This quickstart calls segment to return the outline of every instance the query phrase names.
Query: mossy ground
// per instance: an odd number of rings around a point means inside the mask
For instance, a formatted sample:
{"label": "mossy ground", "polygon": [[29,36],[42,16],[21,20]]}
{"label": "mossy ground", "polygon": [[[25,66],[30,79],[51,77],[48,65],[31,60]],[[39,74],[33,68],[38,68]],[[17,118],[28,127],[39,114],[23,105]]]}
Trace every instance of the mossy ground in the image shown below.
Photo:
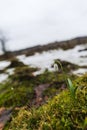
{"label": "mossy ground", "polygon": [[50,87],[43,92],[43,96],[46,96],[51,97],[51,96],[56,94],[57,92],[58,91],[59,91],[61,87],[64,83],[64,75],[60,73],[61,74],[55,73],[57,72],[52,72],[46,71],[42,74],[37,76],[34,76],[32,73],[38,69],[36,68],[32,68],[25,66],[21,66],[23,67],[16,67],[13,75],[10,75],[8,79],[5,83],[1,84],[0,85],[0,107],[5,106],[3,107],[18,106],[20,107],[26,105],[30,100],[34,98],[35,94],[34,88],[41,84],[45,84],[46,83],[50,84]]}
{"label": "mossy ground", "polygon": [[[15,118],[14,116],[13,118],[10,124],[9,123],[9,128],[7,127],[9,130],[74,130],[86,130],[87,128],[87,86],[83,86],[83,88],[79,88],[79,85],[76,92],[76,99],[72,99],[70,93],[68,89],[65,90],[59,93],[58,95],[54,96],[54,98],[50,99],[47,103],[37,109],[33,108],[31,110],[27,110],[24,108],[20,109],[20,110]],[[84,81],[83,80],[87,78],[87,75],[85,75],[79,79],[79,78],[75,81],[75,85],[78,80],[79,80],[80,85],[83,84]],[[87,81],[84,82],[87,84]]]}
{"label": "mossy ground", "polygon": [[[20,73],[17,73],[18,71],[13,75],[11,76],[9,76],[9,78],[4,84],[0,84],[0,94],[1,92],[0,97],[0,107],[2,106],[6,107],[15,106],[22,106],[26,104],[29,100],[33,98],[34,92],[34,84],[32,82],[33,76],[30,74],[27,75],[27,73],[22,74],[24,75],[21,74],[21,69],[20,71],[19,69]],[[23,68],[22,66],[22,70],[23,72],[26,68]],[[21,78],[24,78],[25,76],[26,80]],[[27,70],[28,69],[30,68],[27,68]]]}
{"label": "mossy ground", "polygon": [[[71,67],[67,69],[66,65],[67,66],[70,67],[66,64],[64,64],[64,72],[66,67],[66,74],[61,72],[50,72],[46,70],[44,73],[36,76],[33,75],[33,72],[37,71],[39,69],[29,67],[23,64],[18,62],[18,60],[14,60],[14,64],[13,66],[13,61],[10,67],[14,67],[15,66],[14,74],[9,76],[8,80],[2,84],[0,84],[0,107],[4,106],[5,107],[13,107],[13,116],[11,121],[7,123],[7,124],[4,129],[7,130],[65,130],[82,129],[86,127],[85,123],[87,119],[86,120],[87,110],[87,98],[86,94],[87,86],[87,75],[84,76],[75,80],[78,76],[75,76],[70,73]],[[49,86],[44,92],[43,90],[42,96],[43,100],[46,95],[48,97],[46,102],[41,106],[34,108],[33,107],[29,108],[26,106],[35,99],[35,89],[38,85],[42,85],[40,84],[49,84]],[[74,100],[71,98],[69,90],[67,89],[66,78],[67,78],[69,77],[73,80],[74,84],[78,87],[76,95],[76,99]],[[19,108],[18,110],[14,109],[18,107]]]}
{"label": "mossy ground", "polygon": [[0,84],[0,107],[4,106],[5,107],[20,107],[26,105],[26,103],[30,101],[33,98],[34,94],[34,88],[35,84],[33,83],[34,77],[32,73],[38,69],[36,68],[31,68],[19,61],[15,58],[13,59],[11,59],[11,64],[3,70],[5,70],[5,71],[9,68],[14,68],[14,74],[10,75],[9,75],[8,79],[4,82]]}

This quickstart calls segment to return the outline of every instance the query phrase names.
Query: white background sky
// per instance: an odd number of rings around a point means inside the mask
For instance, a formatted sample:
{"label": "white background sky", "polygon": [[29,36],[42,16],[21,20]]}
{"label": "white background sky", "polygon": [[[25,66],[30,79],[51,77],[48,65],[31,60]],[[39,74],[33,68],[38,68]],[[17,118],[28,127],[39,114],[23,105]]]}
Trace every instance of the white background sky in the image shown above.
{"label": "white background sky", "polygon": [[0,27],[6,34],[8,38],[9,36],[8,47],[8,48],[13,50],[27,47],[32,46],[38,44],[44,44],[52,41],[68,39],[73,38],[71,37],[82,36],[87,35],[87,0],[0,0]]}

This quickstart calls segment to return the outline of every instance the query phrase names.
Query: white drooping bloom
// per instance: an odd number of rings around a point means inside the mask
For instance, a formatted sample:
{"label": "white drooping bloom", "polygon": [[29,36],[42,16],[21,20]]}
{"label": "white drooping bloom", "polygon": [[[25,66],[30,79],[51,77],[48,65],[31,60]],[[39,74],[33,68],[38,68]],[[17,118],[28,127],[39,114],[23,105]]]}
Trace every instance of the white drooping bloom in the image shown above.
{"label": "white drooping bloom", "polygon": [[58,66],[55,62],[54,66],[54,70],[57,71],[59,70]]}

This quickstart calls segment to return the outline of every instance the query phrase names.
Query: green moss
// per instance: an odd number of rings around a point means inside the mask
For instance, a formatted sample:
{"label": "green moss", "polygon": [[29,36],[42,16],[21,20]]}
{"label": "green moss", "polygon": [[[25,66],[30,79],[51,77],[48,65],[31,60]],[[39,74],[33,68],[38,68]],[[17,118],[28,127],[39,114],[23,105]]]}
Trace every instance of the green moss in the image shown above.
{"label": "green moss", "polygon": [[74,81],[74,83],[77,87],[84,88],[82,87],[87,87],[87,73],[85,74]]}
{"label": "green moss", "polygon": [[54,87],[50,87],[43,92],[43,97],[47,96],[48,97],[52,97],[58,93],[60,91],[56,88]]}
{"label": "green moss", "polygon": [[37,76],[36,78],[37,80],[36,79],[37,83],[36,81],[37,84],[42,84],[47,83],[51,85],[43,92],[43,97],[48,96],[48,97],[52,97],[58,93],[60,93],[60,91],[65,89],[66,87],[66,80],[69,76],[72,80],[76,78],[76,76],[74,75],[68,75],[70,74],[66,75],[68,74],[65,75],[64,73],[56,72],[52,72],[46,71],[42,74]]}
{"label": "green moss", "polygon": [[35,94],[34,88],[39,85],[42,84],[46,83],[50,84],[50,87],[45,90],[42,95],[45,96],[51,97],[58,93],[59,91],[60,93],[60,89],[62,85],[63,84],[65,83],[64,76],[65,75],[57,72],[52,72],[46,71],[42,74],[37,76],[33,76],[33,72],[34,72],[38,69],[36,68],[32,68],[25,66],[21,66],[23,67],[16,67],[13,75],[10,75],[7,81],[3,84],[1,84],[0,91],[1,95],[0,93],[0,106],[22,106],[27,104],[30,100],[34,98]]}
{"label": "green moss", "polygon": [[[16,67],[16,68],[13,75],[9,76],[8,80],[3,84],[0,84],[0,106],[10,107],[11,106],[23,106],[27,104],[31,99],[33,99],[35,93],[34,90],[34,86],[35,88],[37,84],[38,85],[42,83],[44,82],[42,81],[48,82],[53,78],[53,75],[49,76],[50,75],[49,71],[47,74],[45,73],[42,75],[34,77],[32,73],[38,69],[36,68],[30,68],[26,66],[22,66],[24,67]],[[45,80],[47,75],[47,77],[48,77],[46,81]]]}
{"label": "green moss", "polygon": [[20,67],[27,66],[22,63],[22,62],[15,58],[11,58],[13,59],[10,59],[11,63],[7,68],[9,68]]}
{"label": "green moss", "polygon": [[86,117],[87,112],[85,108],[85,107],[86,106],[81,104],[85,101],[81,101],[81,103],[75,102],[72,101],[69,95],[69,92],[67,91],[65,91],[58,95],[52,99],[49,103],[41,107],[37,110],[34,109],[30,111],[22,110],[19,112],[17,117],[15,117],[11,123],[10,129],[8,130],[14,130],[16,125],[16,129],[19,130],[21,130],[26,129],[26,130],[30,129],[31,130],[35,129],[38,130],[38,129],[45,130],[45,129],[50,130],[54,130],[72,129],[82,129],[84,126],[84,121]]}
{"label": "green moss", "polygon": [[33,81],[34,80],[34,76],[32,75],[32,71],[36,70],[34,68],[22,67],[18,68],[20,67],[17,67],[13,75],[9,76],[8,80],[3,84],[0,84],[0,106],[10,107],[11,106],[22,106],[26,105],[26,103],[30,101],[34,96],[34,87],[35,85]]}
{"label": "green moss", "polygon": [[[16,130],[14,129],[21,130],[74,130],[72,129],[79,130],[85,130],[87,126],[86,120],[87,116],[87,86],[83,86],[80,90],[79,86],[76,93],[76,99],[74,100],[71,98],[70,93],[67,89],[61,92],[52,99],[46,104],[37,109],[31,108],[33,109],[29,110],[21,109],[16,117],[12,119],[11,123],[10,124],[8,129],[11,130]],[[74,82],[76,83],[78,81],[87,84],[87,82],[86,75],[82,76],[84,77],[79,78]]]}
{"label": "green moss", "polygon": [[33,79],[34,77],[32,73],[38,69],[36,68],[31,68],[25,66],[21,67],[17,67],[14,72],[14,74],[9,77],[15,82],[18,82],[19,83],[24,81],[25,82]]}
{"label": "green moss", "polygon": [[[14,130],[16,129],[19,130],[59,130],[57,129],[62,130],[63,128],[67,130],[68,129],[72,128],[72,129],[76,128],[79,126],[81,129],[83,126],[84,121],[83,116],[85,119],[85,115],[83,112],[84,110],[86,114],[86,112],[84,108],[85,104],[86,101],[85,96],[82,95],[83,91],[81,91],[81,94],[78,90],[77,92],[77,98],[75,102],[72,100],[70,94],[68,90],[63,90],[65,91],[61,92],[61,86],[66,84],[65,82],[65,74],[56,72],[52,72],[46,71],[42,74],[37,76],[33,76],[33,72],[37,70],[37,68],[32,68],[25,66],[21,66],[23,67],[16,67],[16,68],[13,75],[9,76],[9,78],[7,82],[1,85],[0,90],[1,95],[0,96],[0,106],[11,107],[9,106],[20,107],[24,106],[28,103],[33,101],[32,100],[34,97],[34,88],[39,85],[42,84],[50,84],[50,87],[45,90],[42,94],[42,96],[45,96],[52,97],[57,94],[59,94],[52,99],[46,104],[42,106],[38,109],[33,109],[32,107],[30,111],[24,109],[20,109],[20,110],[16,116],[13,116],[11,123],[6,126],[5,129]],[[67,76],[66,77],[70,77],[74,80],[75,76],[69,75]],[[81,111],[81,115],[79,116],[78,117],[79,111]],[[80,100],[79,96],[80,97],[82,98],[80,102]],[[81,118],[80,122],[79,119],[79,118]]]}
{"label": "green moss", "polygon": [[64,77],[65,79],[65,75],[61,73],[56,72],[52,72],[46,71],[44,73],[37,76],[36,78],[38,82],[36,83],[43,83],[41,84],[46,83],[60,82],[65,81]]}
{"label": "green moss", "polygon": [[33,86],[31,85],[30,87],[30,84],[26,83],[20,85],[10,84],[9,85],[9,86],[5,84],[4,86],[3,84],[2,90],[0,87],[0,92],[2,92],[0,95],[0,106],[10,107],[11,106],[22,106],[26,104],[29,100],[33,98],[34,92]]}

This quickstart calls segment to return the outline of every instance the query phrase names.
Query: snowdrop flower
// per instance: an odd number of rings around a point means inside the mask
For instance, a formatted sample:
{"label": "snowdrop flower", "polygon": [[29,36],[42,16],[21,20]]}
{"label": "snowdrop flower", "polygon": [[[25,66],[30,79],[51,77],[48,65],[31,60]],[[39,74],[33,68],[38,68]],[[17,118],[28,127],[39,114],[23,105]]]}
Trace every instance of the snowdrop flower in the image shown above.
{"label": "snowdrop flower", "polygon": [[55,62],[54,66],[54,70],[57,71],[59,70],[58,66]]}

